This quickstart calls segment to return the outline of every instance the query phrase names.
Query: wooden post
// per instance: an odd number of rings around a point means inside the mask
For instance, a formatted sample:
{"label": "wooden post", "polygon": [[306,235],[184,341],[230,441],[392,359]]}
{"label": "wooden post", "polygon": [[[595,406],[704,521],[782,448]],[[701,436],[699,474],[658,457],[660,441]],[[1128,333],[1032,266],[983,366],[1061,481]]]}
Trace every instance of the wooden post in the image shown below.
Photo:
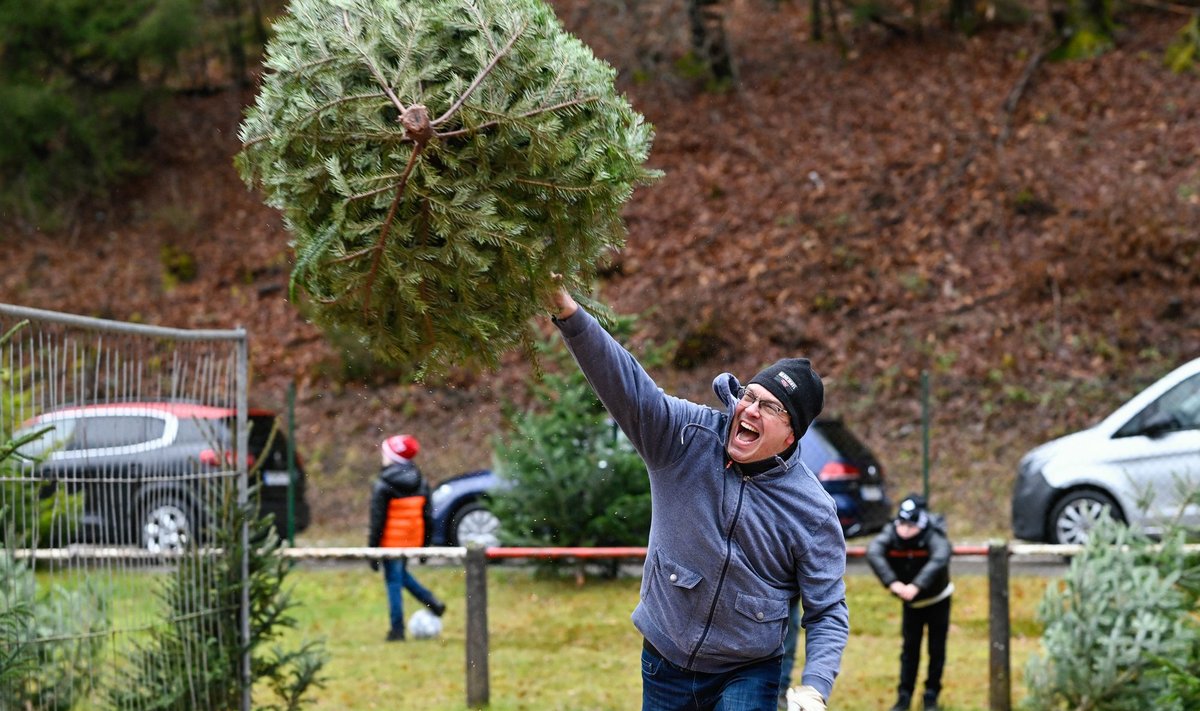
{"label": "wooden post", "polygon": [[490,697],[488,662],[489,648],[487,614],[487,564],[486,549],[480,546],[472,546],[467,549],[465,566],[466,574],[466,674],[467,706],[472,709],[482,708],[489,705]]}
{"label": "wooden post", "polygon": [[1009,550],[1006,542],[992,541],[988,547],[989,611],[989,631],[990,643],[989,666],[990,674],[989,691],[990,711],[1011,711],[1010,636],[1009,583]]}

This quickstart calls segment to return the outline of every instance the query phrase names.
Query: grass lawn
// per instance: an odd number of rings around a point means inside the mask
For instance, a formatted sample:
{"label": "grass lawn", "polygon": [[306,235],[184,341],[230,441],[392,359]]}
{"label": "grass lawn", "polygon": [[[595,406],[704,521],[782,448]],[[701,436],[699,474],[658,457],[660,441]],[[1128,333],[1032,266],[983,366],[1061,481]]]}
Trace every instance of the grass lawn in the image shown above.
{"label": "grass lawn", "polygon": [[[639,635],[628,618],[637,600],[639,580],[628,578],[610,581],[589,578],[581,588],[571,578],[545,579],[524,568],[500,565],[488,567],[490,710],[623,710],[640,708]],[[363,566],[299,567],[292,572],[299,638],[324,638],[331,657],[325,668],[326,686],[311,695],[314,709],[410,709],[444,711],[465,709],[465,574],[461,568],[413,566],[420,581],[449,603],[440,640],[385,643],[387,627],[386,602],[382,576]],[[868,574],[847,577],[852,633],[830,706],[830,710],[861,711],[890,708],[898,671],[900,605]],[[987,579],[983,575],[957,575],[942,702],[949,711],[983,710],[988,702]],[[1034,613],[1048,579],[1014,574],[1010,590],[1012,641],[1011,649],[1014,704],[1022,698],[1024,662],[1040,647]],[[418,603],[406,595],[405,612],[410,616]]]}

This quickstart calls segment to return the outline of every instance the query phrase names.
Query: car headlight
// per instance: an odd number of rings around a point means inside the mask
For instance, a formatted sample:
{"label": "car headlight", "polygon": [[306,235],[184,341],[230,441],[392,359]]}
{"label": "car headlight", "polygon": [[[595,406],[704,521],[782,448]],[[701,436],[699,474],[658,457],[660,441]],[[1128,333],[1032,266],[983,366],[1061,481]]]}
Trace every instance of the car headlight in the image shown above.
{"label": "car headlight", "polygon": [[452,496],[452,490],[450,486],[446,484],[444,484],[437,487],[430,496],[430,501],[432,505],[439,505]]}

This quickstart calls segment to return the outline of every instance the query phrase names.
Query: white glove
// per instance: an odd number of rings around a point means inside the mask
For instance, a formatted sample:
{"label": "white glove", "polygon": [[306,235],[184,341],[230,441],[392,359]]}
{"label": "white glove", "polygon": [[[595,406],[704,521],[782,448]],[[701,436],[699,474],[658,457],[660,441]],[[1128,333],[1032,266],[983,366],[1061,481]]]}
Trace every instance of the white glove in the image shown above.
{"label": "white glove", "polygon": [[789,688],[786,695],[788,711],[826,711],[826,702],[819,692],[813,686],[802,686]]}

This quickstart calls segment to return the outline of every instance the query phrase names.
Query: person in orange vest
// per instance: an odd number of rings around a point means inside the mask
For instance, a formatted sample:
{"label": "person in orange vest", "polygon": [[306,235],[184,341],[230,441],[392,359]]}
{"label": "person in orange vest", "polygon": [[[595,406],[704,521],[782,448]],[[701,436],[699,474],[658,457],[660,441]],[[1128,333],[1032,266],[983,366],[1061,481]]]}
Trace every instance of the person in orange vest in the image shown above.
{"label": "person in orange vest", "polygon": [[[429,486],[412,460],[421,449],[418,440],[410,434],[390,436],[381,443],[382,468],[372,490],[370,502],[369,547],[394,548],[420,547],[426,545],[429,511]],[[402,593],[406,589],[438,617],[445,612],[445,604],[419,582],[406,568],[406,560],[402,558],[370,561],[372,570],[383,569],[389,607],[390,627],[386,641],[404,641],[405,633]]]}

